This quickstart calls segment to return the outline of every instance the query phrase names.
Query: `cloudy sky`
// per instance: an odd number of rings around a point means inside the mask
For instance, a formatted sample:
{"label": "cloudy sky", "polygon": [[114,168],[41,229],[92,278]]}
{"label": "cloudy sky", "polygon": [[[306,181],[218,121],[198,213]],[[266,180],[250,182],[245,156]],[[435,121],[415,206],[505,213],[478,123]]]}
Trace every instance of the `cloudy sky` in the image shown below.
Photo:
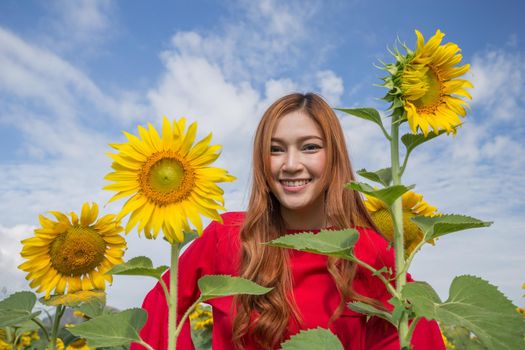
{"label": "cloudy sky", "polygon": [[[516,303],[524,307],[521,286],[525,279],[525,222],[525,188],[522,184],[525,173],[525,25],[522,18],[525,6],[521,0],[492,2],[458,1],[408,1],[345,1],[229,1],[195,0],[190,2],[85,0],[29,1],[3,0],[0,5],[0,295],[28,288],[23,273],[16,268],[22,261],[20,240],[30,236],[37,223],[37,215],[49,210],[78,211],[85,200],[105,204],[112,194],[101,190],[105,183],[103,176],[110,170],[109,143],[124,142],[123,130],[135,132],[136,126],[149,121],[158,126],[163,115],[173,118],[184,116],[199,123],[201,137],[212,130],[215,142],[223,145],[223,154],[218,163],[239,178],[236,182],[225,186],[227,210],[242,210],[246,203],[250,168],[249,151],[254,128],[266,106],[283,94],[294,91],[318,91],[335,107],[367,106],[385,110],[387,106],[377,99],[385,92],[374,85],[384,73],[373,66],[391,60],[386,47],[392,47],[398,37],[414,48],[416,28],[429,38],[438,28],[446,33],[445,40],[460,44],[465,61],[472,64],[470,78],[475,86],[470,112],[456,137],[441,137],[414,151],[404,183],[415,184],[427,201],[446,213],[460,213],[496,222],[488,229],[466,231],[440,239],[435,247],[425,247],[417,258],[411,271],[416,279],[429,281],[445,299],[454,275],[473,274],[488,279]],[[355,169],[377,169],[388,165],[388,148],[380,131],[372,124],[341,115]],[[118,276],[109,290],[109,303],[120,308],[138,306],[153,280]],[[139,239],[134,231],[128,237],[127,258],[148,254],[156,264],[168,264],[169,248],[165,242]],[[105,213],[115,212],[123,202],[103,207]]]}

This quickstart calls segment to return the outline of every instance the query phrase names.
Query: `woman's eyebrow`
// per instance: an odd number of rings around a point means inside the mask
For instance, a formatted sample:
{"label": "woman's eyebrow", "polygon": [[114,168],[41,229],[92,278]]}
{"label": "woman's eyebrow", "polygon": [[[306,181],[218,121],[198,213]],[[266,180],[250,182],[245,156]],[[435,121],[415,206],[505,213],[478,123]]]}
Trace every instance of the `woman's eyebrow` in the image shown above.
{"label": "woman's eyebrow", "polygon": [[[317,135],[307,135],[296,139],[300,142],[311,139],[317,139],[321,141],[323,141],[325,140],[321,137]],[[279,138],[272,137],[271,140],[273,142],[283,142],[283,139]]]}

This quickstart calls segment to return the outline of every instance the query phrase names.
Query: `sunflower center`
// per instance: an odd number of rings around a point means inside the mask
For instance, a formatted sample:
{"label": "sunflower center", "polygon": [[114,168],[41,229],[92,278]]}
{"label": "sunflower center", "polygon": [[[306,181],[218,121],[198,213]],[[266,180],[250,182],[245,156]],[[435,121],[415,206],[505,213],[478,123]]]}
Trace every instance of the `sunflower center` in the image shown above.
{"label": "sunflower center", "polygon": [[434,67],[430,65],[420,64],[409,64],[403,72],[401,87],[407,100],[412,102],[420,112],[434,112],[443,99],[443,80],[440,78],[438,70]]}
{"label": "sunflower center", "polygon": [[139,181],[142,193],[150,200],[159,205],[166,205],[179,202],[184,199],[190,194],[193,187],[195,174],[193,169],[187,160],[180,156],[177,152],[171,151],[162,151],[154,154],[149,158],[143,166],[139,174]]}
{"label": "sunflower center", "polygon": [[91,271],[103,261],[106,248],[105,240],[93,229],[89,227],[79,226],[74,226],[56,237],[51,244],[49,253],[52,266],[60,273],[67,276],[79,276],[87,273]]}

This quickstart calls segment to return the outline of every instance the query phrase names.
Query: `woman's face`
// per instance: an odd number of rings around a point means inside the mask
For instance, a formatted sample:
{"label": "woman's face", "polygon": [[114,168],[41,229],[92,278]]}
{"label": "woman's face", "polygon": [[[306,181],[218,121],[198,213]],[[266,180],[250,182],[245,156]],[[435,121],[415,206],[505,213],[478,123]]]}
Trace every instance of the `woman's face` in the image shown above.
{"label": "woman's face", "polygon": [[271,138],[271,170],[272,176],[271,183],[272,191],[282,206],[281,210],[287,212],[302,212],[306,214],[323,209],[324,195],[324,186],[321,182],[321,178],[324,173],[326,161],[325,140],[317,123],[303,111],[295,111],[281,117],[278,122]]}

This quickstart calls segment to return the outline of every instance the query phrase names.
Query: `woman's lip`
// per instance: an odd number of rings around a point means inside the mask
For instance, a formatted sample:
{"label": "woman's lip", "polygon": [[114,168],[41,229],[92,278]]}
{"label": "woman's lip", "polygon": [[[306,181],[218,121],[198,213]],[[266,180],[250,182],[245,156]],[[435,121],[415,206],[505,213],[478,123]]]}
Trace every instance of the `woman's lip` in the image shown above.
{"label": "woman's lip", "polygon": [[281,180],[280,183],[283,188],[285,191],[286,192],[295,193],[300,191],[304,189],[311,181],[311,180],[304,184],[299,186],[288,186],[283,183],[284,180]]}

